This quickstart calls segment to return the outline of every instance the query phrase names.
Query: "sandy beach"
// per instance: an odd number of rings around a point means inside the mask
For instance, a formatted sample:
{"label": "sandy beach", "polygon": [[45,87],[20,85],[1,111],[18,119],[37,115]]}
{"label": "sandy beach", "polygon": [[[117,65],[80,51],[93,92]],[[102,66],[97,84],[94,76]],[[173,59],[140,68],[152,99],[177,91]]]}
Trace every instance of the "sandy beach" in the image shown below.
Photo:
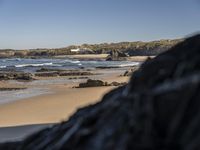
{"label": "sandy beach", "polygon": [[[91,69],[81,69],[64,71],[60,70],[40,70],[33,75],[34,80],[23,81],[15,79],[12,79],[13,77],[17,77],[18,73],[12,77],[8,72],[6,75],[2,71],[2,76],[6,79],[11,78],[11,79],[7,80],[0,80],[0,142],[16,140],[20,140],[34,132],[53,124],[65,121],[79,108],[95,103],[101,100],[104,95],[111,90],[118,87],[113,85],[96,87],[79,88],[75,88],[81,83],[85,83],[88,79],[99,80],[103,81],[105,83],[110,83],[114,82],[123,83],[128,82],[129,78],[128,76],[122,76],[125,72],[133,67],[124,65],[127,67],[102,67]],[[54,74],[57,71],[57,74],[65,73],[67,76],[59,76]],[[92,54],[89,58],[93,58]],[[89,56],[84,56],[85,59]],[[104,57],[100,55],[99,58]],[[132,62],[127,62],[130,63],[132,66]],[[75,56],[78,58],[81,56]]]}
{"label": "sandy beach", "polygon": [[[49,93],[22,99],[3,104],[0,105],[0,127],[4,127],[24,125],[41,124],[52,123],[56,123],[65,120],[79,108],[87,105],[95,103],[100,100],[104,94],[116,87],[114,86],[93,87],[87,88],[72,88],[80,83],[79,82],[67,84],[61,82],[56,84],[49,84],[44,86],[49,89]],[[124,82],[128,82],[128,77],[120,77],[119,74],[115,74],[115,77],[112,73],[112,75],[104,77],[103,81],[111,82],[113,81]],[[5,86],[7,82],[3,82],[1,86]],[[14,86],[12,83],[10,86]],[[52,80],[54,78],[49,78]]]}
{"label": "sandy beach", "polygon": [[76,111],[77,108],[90,104],[94,103],[101,99],[102,95],[112,89],[114,87],[99,87],[78,89],[74,89],[66,88],[63,85],[63,89],[62,87],[54,87],[56,88],[53,94],[47,94],[39,96],[29,98],[21,100],[6,104],[2,104],[0,107],[0,125],[1,127],[10,126],[45,123],[54,123],[62,121],[67,119],[72,113]]}
{"label": "sandy beach", "polygon": [[[77,83],[66,84],[62,83],[54,84],[47,85],[50,92],[46,94],[31,97],[3,104],[0,105],[0,142],[20,140],[24,138],[34,132],[40,130],[45,127],[47,127],[52,124],[67,120],[78,108],[98,102],[104,94],[113,89],[117,87],[113,86],[103,87],[77,88],[72,88],[79,84]],[[121,77],[116,74],[116,76],[108,76],[103,80],[109,82],[116,81],[121,82],[125,82],[130,78],[126,77]],[[4,83],[0,86],[15,87],[16,85],[12,84],[6,84],[6,82],[2,82]]]}
{"label": "sandy beach", "polygon": [[85,55],[81,54],[77,54],[75,55],[67,55],[55,56],[55,58],[64,58],[79,59],[79,60],[82,59],[96,60],[99,59],[106,59],[107,58],[109,54],[97,54],[99,55],[95,54],[83,54]]}

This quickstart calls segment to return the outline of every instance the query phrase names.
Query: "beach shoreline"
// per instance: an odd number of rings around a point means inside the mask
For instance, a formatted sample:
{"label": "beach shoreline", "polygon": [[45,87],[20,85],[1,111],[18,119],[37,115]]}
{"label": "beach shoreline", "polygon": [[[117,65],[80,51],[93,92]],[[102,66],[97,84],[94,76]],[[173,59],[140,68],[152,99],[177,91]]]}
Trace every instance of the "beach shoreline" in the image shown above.
{"label": "beach shoreline", "polygon": [[[98,102],[104,94],[117,87],[115,86],[103,86],[99,87],[79,88],[73,88],[81,82],[88,80],[86,79],[80,81],[67,83],[61,81],[55,84],[54,83],[45,85],[42,87],[48,89],[49,92],[38,95],[27,97],[17,100],[6,103],[0,104],[0,127],[5,127],[23,125],[37,124],[52,123],[57,123],[68,119],[70,115],[74,113],[78,108]],[[112,73],[104,76],[95,75],[89,78],[97,79],[101,79],[105,82],[110,83],[114,81],[121,82],[128,82],[129,77],[120,76],[120,72],[116,73]],[[28,85],[35,87],[40,86],[42,85],[33,84]],[[56,80],[51,78],[46,81]],[[41,79],[36,82],[40,83]]]}
{"label": "beach shoreline", "polygon": [[[49,88],[49,93],[43,93],[43,94],[30,97],[13,101],[0,105],[0,142],[13,141],[17,141],[22,140],[26,137],[33,133],[57,123],[68,120],[70,116],[74,113],[80,108],[85,106],[94,104],[101,100],[104,95],[105,94],[110,91],[118,87],[112,86],[93,87],[85,88],[72,88],[80,83],[78,81],[77,83],[65,84],[66,83],[53,84],[45,85]],[[116,81],[121,82],[127,82],[129,79],[129,77],[120,77],[119,74],[115,74],[115,76],[108,76],[103,79],[103,81],[108,82]]]}
{"label": "beach shoreline", "polygon": [[[26,137],[32,133],[37,131],[43,128],[53,124],[68,120],[70,116],[76,112],[80,108],[90,105],[94,104],[101,100],[104,95],[110,91],[118,87],[119,85],[115,86],[111,84],[112,82],[117,83],[127,83],[130,76],[124,76],[124,73],[128,70],[138,67],[136,66],[126,66],[121,67],[115,67],[105,66],[97,67],[93,69],[76,69],[72,70],[68,69],[64,70],[55,68],[54,69],[43,68],[34,73],[28,81],[22,80],[12,79],[8,79],[10,74],[7,72],[6,77],[3,71],[2,74],[4,74],[6,80],[0,80],[0,126],[0,142],[21,140]],[[103,81],[105,85],[101,86],[80,88],[74,88],[79,86],[80,83],[84,83],[88,81],[88,79],[97,80]],[[67,76],[54,76],[55,72],[58,74],[65,73]],[[18,75],[15,71],[11,71],[11,74],[16,74]],[[23,77],[23,72],[19,74]],[[40,74],[40,76],[36,76],[36,74]]]}

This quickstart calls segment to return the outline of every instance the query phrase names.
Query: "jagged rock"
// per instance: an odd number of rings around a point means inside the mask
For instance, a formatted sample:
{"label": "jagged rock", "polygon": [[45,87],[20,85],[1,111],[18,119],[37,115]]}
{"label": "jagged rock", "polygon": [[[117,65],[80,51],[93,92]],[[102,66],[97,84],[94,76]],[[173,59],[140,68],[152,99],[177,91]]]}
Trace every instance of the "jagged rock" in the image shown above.
{"label": "jagged rock", "polygon": [[106,60],[108,61],[119,60],[126,60],[126,57],[128,57],[128,54],[121,52],[117,50],[113,50],[109,53],[111,54],[108,56]]}
{"label": "jagged rock", "polygon": [[74,150],[196,150],[200,149],[200,100],[200,35],[197,35],[175,46],[168,51],[163,53],[151,60],[146,61],[133,75],[129,83],[112,91],[104,96],[101,102],[78,110],[68,121],[62,123],[41,131],[32,135],[23,141],[16,143],[6,143],[0,145],[0,149],[13,150]]}
{"label": "jagged rock", "polygon": [[99,80],[95,80],[89,79],[84,83],[80,83],[78,87],[76,88],[81,88],[92,87],[107,86],[122,86],[128,83],[124,82],[120,83],[115,81],[111,83],[106,82]]}
{"label": "jagged rock", "polygon": [[115,81],[111,83],[110,82],[109,86],[122,86],[128,84],[125,82],[120,83]]}
{"label": "jagged rock", "polygon": [[104,86],[104,82],[100,80],[96,80],[88,79],[86,83],[80,83],[78,87],[81,88],[89,87],[93,87]]}

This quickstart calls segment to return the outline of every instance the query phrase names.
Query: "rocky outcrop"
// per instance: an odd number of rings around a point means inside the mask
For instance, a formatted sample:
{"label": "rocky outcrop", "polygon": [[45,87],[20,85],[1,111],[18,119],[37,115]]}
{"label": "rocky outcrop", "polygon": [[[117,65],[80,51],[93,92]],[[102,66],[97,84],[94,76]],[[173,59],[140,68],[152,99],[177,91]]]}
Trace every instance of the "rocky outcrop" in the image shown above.
{"label": "rocky outcrop", "polygon": [[70,70],[57,70],[59,69],[55,70],[47,69],[41,69],[43,70],[38,70],[35,74],[36,77],[53,77],[62,76],[60,77],[65,76],[87,76],[94,75],[92,72],[86,71]]}
{"label": "rocky outcrop", "polygon": [[10,91],[23,90],[28,88],[22,87],[0,87],[0,91]]}
{"label": "rocky outcrop", "polygon": [[109,61],[115,61],[118,60],[116,61],[122,60],[120,61],[125,60],[127,59],[125,58],[129,56],[129,55],[123,52],[121,52],[118,50],[112,50],[110,53],[110,54],[107,58],[106,60]]}
{"label": "rocky outcrop", "polygon": [[88,77],[87,77],[81,76],[83,77],[70,77],[69,80],[73,80],[82,79],[88,79]]}
{"label": "rocky outcrop", "polygon": [[81,82],[77,88],[81,88],[92,87],[107,86],[122,86],[128,83],[124,82],[120,83],[115,81],[111,83],[105,82],[101,80],[96,80],[88,79],[86,82],[82,83]]}
{"label": "rocky outcrop", "polygon": [[78,87],[80,88],[87,87],[93,87],[104,86],[104,82],[100,80],[96,80],[88,79],[87,82],[83,83],[80,83]]}
{"label": "rocky outcrop", "polygon": [[0,71],[0,80],[19,80],[26,81],[30,81],[34,80],[33,75],[30,73],[21,72],[11,71],[6,72],[8,71]]}
{"label": "rocky outcrop", "polygon": [[13,149],[22,150],[26,149],[31,150],[59,150],[63,149],[70,150],[153,150],[196,150],[200,149],[200,109],[200,48],[200,35],[197,35],[177,45],[168,51],[151,60],[146,61],[133,75],[129,83],[112,91],[104,96],[101,102],[78,110],[68,121],[62,123],[34,134],[21,142],[15,143],[0,144],[0,149],[12,150]]}
{"label": "rocky outcrop", "polygon": [[120,83],[115,81],[107,85],[110,86],[122,86],[127,84],[127,82],[122,82]]}

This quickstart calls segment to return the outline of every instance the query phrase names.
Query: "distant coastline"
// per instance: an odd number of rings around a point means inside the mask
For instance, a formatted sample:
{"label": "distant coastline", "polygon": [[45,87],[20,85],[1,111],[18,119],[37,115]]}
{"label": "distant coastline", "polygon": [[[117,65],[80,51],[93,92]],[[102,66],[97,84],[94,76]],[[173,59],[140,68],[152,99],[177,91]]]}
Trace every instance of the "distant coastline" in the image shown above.
{"label": "distant coastline", "polygon": [[172,40],[162,40],[147,42],[138,41],[134,42],[127,42],[113,43],[93,44],[85,44],[77,46],[74,45],[62,48],[57,48],[47,49],[43,48],[22,50],[4,49],[0,49],[0,58],[14,58],[12,57],[19,58],[36,58],[40,57],[45,58],[67,55],[75,55],[96,54],[109,54],[114,51],[117,51],[121,53],[126,54],[129,56],[152,56],[157,55],[162,52],[165,51],[171,47],[184,40],[182,39],[176,39]]}

